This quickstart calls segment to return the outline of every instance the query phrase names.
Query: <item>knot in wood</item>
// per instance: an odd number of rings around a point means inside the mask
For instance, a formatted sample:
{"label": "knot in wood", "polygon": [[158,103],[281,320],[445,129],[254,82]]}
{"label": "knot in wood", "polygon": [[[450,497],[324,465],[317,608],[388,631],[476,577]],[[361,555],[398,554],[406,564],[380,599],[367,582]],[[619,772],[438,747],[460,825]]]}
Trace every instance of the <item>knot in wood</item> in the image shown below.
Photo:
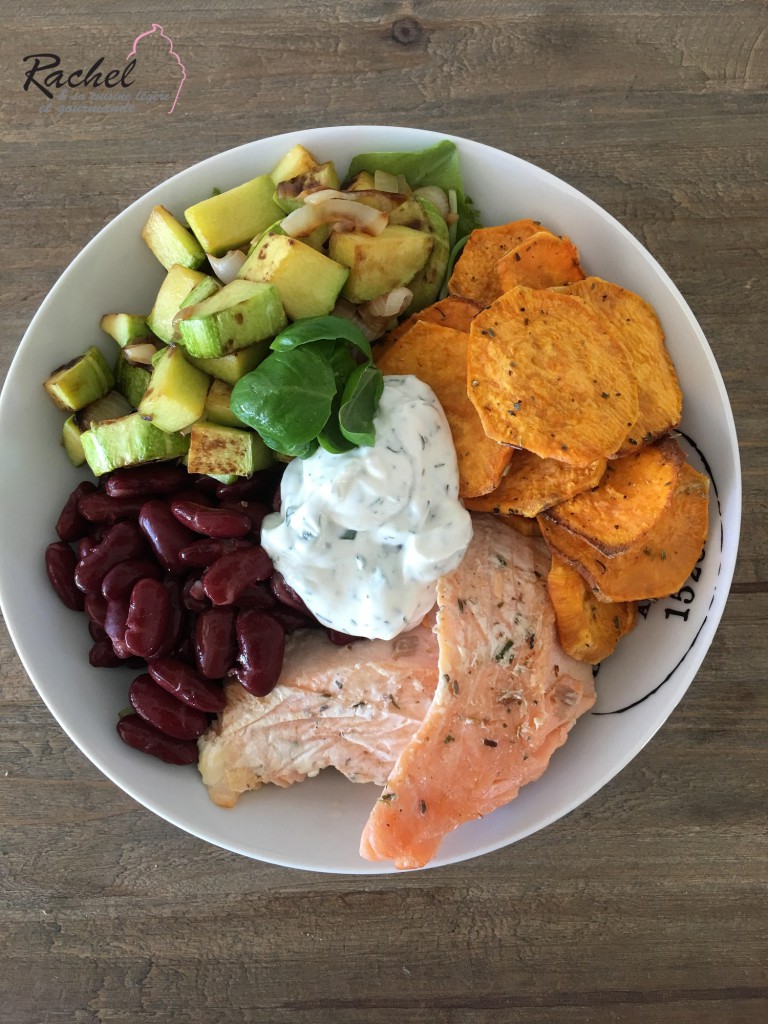
{"label": "knot in wood", "polygon": [[392,25],[391,35],[393,40],[398,43],[405,46],[412,45],[421,39],[423,32],[422,26],[416,18],[410,17],[406,17],[395,20]]}

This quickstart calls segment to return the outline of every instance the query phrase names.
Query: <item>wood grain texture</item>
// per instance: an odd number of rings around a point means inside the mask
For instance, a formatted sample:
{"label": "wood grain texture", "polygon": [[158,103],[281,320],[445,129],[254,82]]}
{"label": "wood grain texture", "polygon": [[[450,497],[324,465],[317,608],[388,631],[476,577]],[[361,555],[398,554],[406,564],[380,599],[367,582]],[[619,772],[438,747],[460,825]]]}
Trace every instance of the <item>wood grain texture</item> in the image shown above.
{"label": "wood grain texture", "polygon": [[[765,257],[768,234],[768,11],[761,0],[532,0],[305,2],[203,3],[63,0],[59,6],[4,5],[0,43],[3,179],[0,374],[4,373],[35,310],[66,265],[104,224],[147,189],[201,158],[264,135],[330,123],[399,123],[457,133],[515,153],[557,174],[599,202],[649,248],[679,286],[709,338],[732,401],[743,461],[744,503],[742,541],[733,592],[714,645],[692,688],[660,733],[612,783],[567,818],[519,844],[467,864],[392,879],[324,877],[250,862],[201,843],[143,810],[102,776],[62,733],[34,692],[4,631],[0,642],[0,1024],[236,1024],[434,1024],[608,1024],[757,1024],[768,1019],[768,850],[766,774],[768,759],[768,546],[765,535],[768,490]],[[120,66],[132,39],[160,18],[184,58],[188,75],[173,115],[165,113],[175,83],[158,71],[153,95],[131,102],[55,101],[23,90],[23,56],[52,50],[73,68],[101,54]]]}

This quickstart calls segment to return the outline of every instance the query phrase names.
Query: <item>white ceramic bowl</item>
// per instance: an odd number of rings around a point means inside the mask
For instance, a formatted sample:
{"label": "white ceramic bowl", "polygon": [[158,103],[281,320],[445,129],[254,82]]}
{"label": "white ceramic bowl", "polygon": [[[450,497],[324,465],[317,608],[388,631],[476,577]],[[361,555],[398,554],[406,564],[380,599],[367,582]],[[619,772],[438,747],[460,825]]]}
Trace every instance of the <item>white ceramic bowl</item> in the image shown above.
{"label": "white ceramic bowl", "polygon": [[[43,553],[64,500],[82,474],[72,469],[58,444],[62,416],[46,396],[40,382],[56,366],[94,344],[113,354],[112,342],[100,333],[99,320],[104,311],[147,311],[164,273],[138,236],[152,205],[161,203],[178,213],[216,188],[225,189],[270,169],[292,144],[302,142],[322,160],[333,159],[342,171],[359,151],[420,149],[446,136],[397,127],[348,126],[301,131],[254,142],[203,161],[160,185],[120,214],[88,244],[53,287],[28,329],[10,369],[0,400],[0,476],[2,480],[0,598],[10,633],[29,676],[60,726],[107,777],[147,808],[194,835],[243,855],[287,866],[341,873],[382,873],[393,869],[358,857],[359,835],[378,791],[370,786],[354,786],[333,772],[287,790],[270,788],[245,796],[233,811],[211,804],[194,768],[173,768],[124,746],[115,733],[116,712],[125,704],[130,670],[92,670],[87,659],[90,642],[83,617],[64,609],[50,589],[43,568]],[[692,681],[710,645],[726,601],[737,552],[741,496],[738,451],[732,415],[720,374],[705,337],[677,288],[647,251],[612,217],[569,185],[519,158],[457,137],[467,193],[475,200],[487,225],[527,216],[573,238],[581,250],[585,270],[632,289],[654,305],[660,317],[685,395],[682,427],[694,464],[712,477],[711,529],[705,556],[678,597],[658,602],[598,673],[599,699],[592,713],[581,719],[541,780],[525,788],[514,802],[480,821],[463,826],[446,839],[432,867],[464,860],[515,842],[563,816],[600,789],[629,762],[663,724]]]}

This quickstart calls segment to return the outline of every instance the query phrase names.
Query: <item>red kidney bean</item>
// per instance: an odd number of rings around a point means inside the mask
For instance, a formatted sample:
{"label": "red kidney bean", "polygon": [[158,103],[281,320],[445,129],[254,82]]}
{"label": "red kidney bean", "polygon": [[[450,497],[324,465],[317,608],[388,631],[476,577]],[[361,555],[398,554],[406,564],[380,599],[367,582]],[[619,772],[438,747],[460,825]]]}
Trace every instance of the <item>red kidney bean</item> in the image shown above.
{"label": "red kidney bean", "polygon": [[160,657],[167,657],[179,644],[187,626],[184,607],[182,600],[182,589],[179,580],[166,578],[162,583],[168,593],[170,612],[169,623],[165,639],[155,656]]}
{"label": "red kidney bean", "polygon": [[279,571],[275,570],[269,580],[270,589],[279,602],[302,613],[307,616],[313,617],[312,613],[298,593],[287,583],[282,575]]}
{"label": "red kidney bean", "polygon": [[174,501],[191,501],[207,508],[215,506],[215,500],[211,496],[200,489],[191,486],[174,493],[168,497]]}
{"label": "red kidney bean", "polygon": [[269,614],[280,623],[286,634],[294,633],[297,629],[312,628],[321,628],[317,620],[304,614],[293,608],[283,604],[277,604],[271,609],[269,609]]}
{"label": "red kidney bean", "polygon": [[84,606],[84,610],[90,621],[103,628],[106,615],[108,601],[100,593],[91,594],[85,595]]}
{"label": "red kidney bean", "polygon": [[82,561],[86,554],[87,554],[97,546],[98,542],[97,538],[93,536],[84,537],[77,542],[76,551],[78,561]]}
{"label": "red kidney bean", "polygon": [[129,658],[133,653],[126,645],[125,640],[126,625],[129,608],[129,599],[119,599],[108,602],[103,627],[111,641],[114,650],[118,657],[125,659]]}
{"label": "red kidney bean", "polygon": [[187,610],[196,613],[200,613],[210,609],[211,605],[204,592],[200,578],[196,576],[191,576],[185,581],[182,592],[182,603]]}
{"label": "red kidney bean", "polygon": [[278,483],[271,498],[271,507],[273,512],[280,512],[282,500],[281,495],[281,488]]}
{"label": "red kidney bean", "polygon": [[194,633],[194,623],[190,620],[189,625],[190,632],[182,638],[173,652],[174,657],[189,665],[194,667],[196,664],[196,652],[193,633]]}
{"label": "red kidney bean", "polygon": [[110,524],[126,519],[133,519],[137,517],[143,503],[146,499],[134,496],[118,497],[112,497],[102,492],[96,491],[82,497],[78,504],[79,511],[84,518],[90,522]]}
{"label": "red kidney bean", "polygon": [[96,491],[95,485],[90,481],[83,481],[71,493],[60,514],[55,527],[57,533],[61,540],[70,543],[77,541],[86,536],[91,530],[91,525],[81,513],[78,508],[78,501],[86,495]]}
{"label": "red kidney bean", "polygon": [[194,542],[197,538],[195,533],[181,524],[172,513],[168,503],[157,498],[144,503],[139,514],[139,526],[149,541],[156,556],[163,567],[175,576],[184,572],[185,566],[179,556],[180,551]]}
{"label": "red kidney bean", "polygon": [[143,673],[134,679],[129,689],[129,699],[132,707],[141,717],[167,736],[183,740],[196,740],[207,729],[210,717],[204,713],[181,702],[157,684],[148,673]]}
{"label": "red kidney bean", "polygon": [[115,565],[124,560],[142,558],[146,553],[146,545],[143,536],[136,523],[129,521],[121,521],[110,528],[99,543],[84,555],[77,565],[75,572],[75,581],[78,587],[86,593],[95,593],[100,590],[102,581],[107,572]]}
{"label": "red kidney bean", "polygon": [[99,668],[113,668],[125,666],[125,661],[118,656],[115,652],[112,643],[107,636],[100,639],[96,639],[89,651],[89,662],[92,667]]}
{"label": "red kidney bean", "polygon": [[75,611],[84,611],[84,597],[82,592],[76,584],[75,574],[78,563],[74,552],[68,544],[62,541],[57,541],[48,545],[45,552],[45,566],[47,575],[54,591],[65,606]]}
{"label": "red kidney bean", "polygon": [[285,648],[285,634],[281,625],[267,613],[257,609],[249,609],[238,612],[236,623],[236,632],[238,644],[238,662],[237,677],[243,686],[251,693],[257,696],[265,696],[273,689],[277,682],[282,668]]}
{"label": "red kidney bean", "polygon": [[[88,625],[89,634],[94,641],[107,640],[109,639],[102,625],[100,625],[90,618]],[[109,641],[110,645],[111,648],[111,641]]]}
{"label": "red kidney bean", "polygon": [[246,550],[224,554],[206,570],[202,577],[203,590],[214,605],[231,605],[240,594],[251,584],[268,578],[272,572],[272,562],[262,547],[253,547]]}
{"label": "red kidney bean", "polygon": [[207,495],[215,496],[220,485],[218,481],[214,478],[203,474],[190,474],[187,481],[196,489]]}
{"label": "red kidney bean", "polygon": [[273,610],[278,604],[266,583],[258,583],[248,587],[239,594],[233,602],[236,607],[241,608],[259,608],[263,610]]}
{"label": "red kidney bean", "polygon": [[157,563],[146,559],[131,559],[117,564],[107,573],[102,581],[101,590],[104,597],[108,600],[129,596],[135,584],[141,579],[148,578],[159,580],[163,574],[161,569]]}
{"label": "red kidney bean", "polygon": [[137,714],[127,714],[118,721],[116,728],[121,739],[128,745],[144,753],[154,756],[167,763],[182,765],[194,764],[199,756],[196,740],[182,740],[171,737],[161,732]]}
{"label": "red kidney bean", "polygon": [[350,635],[329,628],[326,631],[328,638],[333,645],[344,646],[362,639],[362,637]]}
{"label": "red kidney bean", "polygon": [[184,467],[174,464],[163,464],[155,463],[113,471],[104,482],[104,489],[107,495],[117,498],[128,497],[140,497],[145,499],[149,495],[175,492],[188,483],[188,473]]}
{"label": "red kidney bean", "polygon": [[197,618],[195,630],[195,646],[197,667],[201,674],[209,679],[220,679],[226,676],[233,667],[236,656],[235,625],[235,609],[231,607],[216,607],[203,612]]}
{"label": "red kidney bean", "polygon": [[155,682],[185,704],[205,712],[220,712],[225,704],[223,691],[199,675],[191,666],[176,658],[171,657],[155,658],[148,664],[148,670]]}
{"label": "red kidney bean", "polygon": [[174,500],[171,505],[172,514],[182,523],[196,532],[212,538],[221,539],[242,538],[252,530],[252,520],[244,513],[226,509],[207,507],[198,503],[179,500]]}
{"label": "red kidney bean", "polygon": [[261,525],[266,515],[270,513],[270,509],[266,504],[256,501],[244,501],[230,501],[222,502],[219,508],[242,513],[251,519],[252,527],[252,532],[258,537],[260,533]]}
{"label": "red kidney bean", "polygon": [[125,628],[125,646],[134,654],[145,659],[156,656],[166,640],[171,617],[170,596],[163,583],[155,579],[143,578],[136,583],[131,592]]}
{"label": "red kidney bean", "polygon": [[264,500],[271,501],[276,483],[279,484],[280,477],[272,470],[258,472],[249,478],[242,478],[231,484],[217,484],[216,495],[219,501]]}
{"label": "red kidney bean", "polygon": [[218,539],[205,539],[196,541],[188,547],[181,550],[179,554],[182,562],[191,567],[202,568],[211,565],[222,555],[226,553],[245,550],[254,546],[251,541]]}

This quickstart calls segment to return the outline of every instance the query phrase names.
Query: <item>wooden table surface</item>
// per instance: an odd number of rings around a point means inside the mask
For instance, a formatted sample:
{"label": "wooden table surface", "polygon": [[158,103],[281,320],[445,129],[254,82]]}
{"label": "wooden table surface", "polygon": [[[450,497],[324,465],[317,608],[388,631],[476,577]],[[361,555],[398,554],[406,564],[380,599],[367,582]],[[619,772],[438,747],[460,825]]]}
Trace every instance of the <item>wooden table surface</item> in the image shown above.
{"label": "wooden table surface", "polygon": [[[3,374],[34,312],[63,269],[97,230],[154,184],[208,155],[265,135],[324,124],[395,123],[456,133],[515,153],[565,179],[606,208],[643,242],[675,280],[704,328],[728,389],[740,438],[744,487],[742,542],[731,597],[711,651],[690,690],[659,734],[616,779],[569,817],[514,846],[461,865],[398,877],[353,878],[318,875],[251,862],[197,841],[138,806],[99,773],[63,734],[32,688],[5,633],[0,639],[0,1016],[2,1024],[53,1022],[371,1024],[446,1022],[753,1024],[768,1020],[768,864],[766,775],[768,763],[767,589],[766,242],[768,235],[768,13],[762,0],[509,0],[389,0],[234,3],[63,0],[59,5],[2,4],[3,263],[0,368]],[[105,55],[105,67],[124,66],[129,43],[160,18],[188,74],[171,114],[179,74],[148,62],[142,91],[64,89],[49,99],[33,85],[23,89],[27,54],[55,53],[70,71]]]}

